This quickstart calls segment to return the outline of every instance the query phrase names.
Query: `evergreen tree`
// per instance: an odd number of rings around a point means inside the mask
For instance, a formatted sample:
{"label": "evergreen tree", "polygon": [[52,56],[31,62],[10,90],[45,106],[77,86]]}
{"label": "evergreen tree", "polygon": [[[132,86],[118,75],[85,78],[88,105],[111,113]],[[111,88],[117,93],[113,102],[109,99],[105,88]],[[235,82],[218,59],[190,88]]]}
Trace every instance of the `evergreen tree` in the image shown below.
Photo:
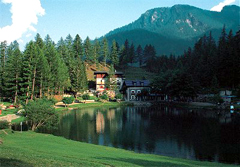
{"label": "evergreen tree", "polygon": [[227,36],[225,26],[224,26],[222,30],[221,36],[220,36],[218,44],[218,62],[217,77],[219,81],[221,87],[225,87],[226,86],[225,81],[225,76],[228,75],[225,70],[227,69],[225,68],[228,68],[226,63],[227,59],[226,61],[227,56],[226,58],[227,52],[227,42],[226,40]]}
{"label": "evergreen tree", "polygon": [[69,58],[70,60],[70,58],[68,54],[68,49],[66,44],[65,43],[65,42],[62,37],[61,37],[57,44],[57,50],[60,56],[63,60],[68,68],[70,62]]}
{"label": "evergreen tree", "polygon": [[117,41],[113,40],[111,50],[110,58],[114,68],[115,67],[118,65],[118,60],[119,62],[117,47],[116,42]]}
{"label": "evergreen tree", "polygon": [[73,42],[73,50],[74,56],[71,62],[71,66],[69,66],[69,74],[71,81],[71,89],[76,97],[77,92],[86,90],[87,82],[86,72],[86,68],[82,58],[83,58],[82,54],[83,52],[82,48],[83,49],[81,41],[81,39],[78,34],[76,36]]}
{"label": "evergreen tree", "polygon": [[98,40],[96,39],[94,43],[94,44],[93,48],[94,47],[93,51],[94,49],[93,56],[94,54],[94,59],[96,66],[96,67],[98,71],[100,67],[99,66],[99,59],[101,55],[101,46]]}
{"label": "evergreen tree", "polygon": [[138,45],[136,52],[136,56],[137,56],[139,63],[140,68],[143,64],[143,50],[141,46],[142,45]]}
{"label": "evergreen tree", "polygon": [[126,66],[129,61],[129,43],[127,39],[126,39],[124,44],[121,48],[120,50],[119,65],[122,66]]}
{"label": "evergreen tree", "polygon": [[151,45],[146,45],[144,49],[144,55],[147,69],[151,72],[155,72],[154,71],[156,67],[155,65],[156,59],[156,53],[155,48]]}
{"label": "evergreen tree", "polygon": [[36,72],[36,68],[38,60],[38,56],[35,43],[32,41],[30,41],[26,46],[26,50],[24,51],[23,66],[23,75],[22,77],[23,81],[21,84],[21,90],[24,95],[23,98],[25,99],[26,103],[27,104],[30,98],[32,101],[34,94],[35,86]]}
{"label": "evergreen tree", "polygon": [[46,56],[44,54],[43,50],[39,47],[38,46],[37,51],[39,56],[38,60],[37,73],[36,84],[39,90],[38,89],[39,98],[42,98],[47,91],[48,86],[48,82],[50,79],[51,73],[50,69]]}
{"label": "evergreen tree", "polygon": [[102,42],[101,51],[101,53],[105,67],[106,67],[107,61],[107,59],[109,55],[108,46],[108,42],[106,37],[105,37]]}
{"label": "evergreen tree", "polygon": [[5,71],[6,59],[7,43],[6,41],[2,42],[1,41],[0,48],[0,97],[3,97],[4,95],[4,90],[5,86],[4,81]]}
{"label": "evergreen tree", "polygon": [[[234,48],[233,55],[232,60],[233,58],[233,72],[232,70],[233,76],[233,83],[235,88],[240,88],[240,69],[239,71],[240,67],[240,53],[239,55],[240,51],[240,30],[239,30],[234,37],[234,41],[233,48]],[[240,90],[239,91],[240,93]]]}
{"label": "evergreen tree", "polygon": [[83,60],[83,59],[87,59],[86,54],[84,58],[83,57],[83,46],[82,41],[79,35],[77,34],[73,42],[73,47],[74,57],[75,59],[80,58]]}
{"label": "evergreen tree", "polygon": [[94,61],[94,59],[92,47],[89,37],[87,37],[84,43],[84,50],[86,61],[90,64],[92,64]]}
{"label": "evergreen tree", "polygon": [[15,42],[11,43],[7,50],[8,60],[7,60],[5,69],[6,69],[6,78],[5,82],[7,93],[6,95],[12,99],[13,99],[14,104],[19,103],[19,99],[20,93],[19,94],[20,88],[21,75],[22,63],[22,54],[19,48],[18,42],[14,41]]}
{"label": "evergreen tree", "polygon": [[132,43],[129,50],[129,57],[128,58],[130,63],[133,64],[135,57],[135,48],[133,44],[134,43]]}
{"label": "evergreen tree", "polygon": [[38,32],[35,38],[35,42],[39,47],[39,48],[43,49],[44,47],[44,42],[39,33]]}

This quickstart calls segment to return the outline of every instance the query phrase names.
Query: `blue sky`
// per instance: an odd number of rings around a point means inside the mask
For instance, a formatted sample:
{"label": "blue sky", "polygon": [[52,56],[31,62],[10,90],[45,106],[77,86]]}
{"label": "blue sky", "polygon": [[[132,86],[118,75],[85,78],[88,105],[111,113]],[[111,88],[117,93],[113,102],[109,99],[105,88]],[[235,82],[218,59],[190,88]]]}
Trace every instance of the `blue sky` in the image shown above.
{"label": "blue sky", "polygon": [[36,33],[40,33],[43,39],[48,34],[56,43],[61,37],[65,38],[70,33],[73,37],[77,34],[79,34],[83,40],[88,36],[92,39],[94,39],[103,35],[116,28],[123,26],[132,22],[139,18],[141,14],[152,8],[163,7],[170,7],[176,4],[186,4],[209,10],[221,10],[222,6],[229,4],[234,4],[239,6],[239,0],[0,0],[0,40],[7,40],[9,42],[16,40],[23,46],[24,45],[35,37]]}

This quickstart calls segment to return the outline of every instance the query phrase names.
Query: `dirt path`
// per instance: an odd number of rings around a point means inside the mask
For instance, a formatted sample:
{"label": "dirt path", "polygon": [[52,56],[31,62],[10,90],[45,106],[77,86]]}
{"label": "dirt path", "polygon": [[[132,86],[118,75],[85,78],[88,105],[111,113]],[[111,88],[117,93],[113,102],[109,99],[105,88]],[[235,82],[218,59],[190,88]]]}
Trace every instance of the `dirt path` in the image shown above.
{"label": "dirt path", "polygon": [[16,114],[8,114],[8,115],[0,117],[0,121],[6,121],[10,122],[15,119],[19,118],[21,116],[17,116]]}

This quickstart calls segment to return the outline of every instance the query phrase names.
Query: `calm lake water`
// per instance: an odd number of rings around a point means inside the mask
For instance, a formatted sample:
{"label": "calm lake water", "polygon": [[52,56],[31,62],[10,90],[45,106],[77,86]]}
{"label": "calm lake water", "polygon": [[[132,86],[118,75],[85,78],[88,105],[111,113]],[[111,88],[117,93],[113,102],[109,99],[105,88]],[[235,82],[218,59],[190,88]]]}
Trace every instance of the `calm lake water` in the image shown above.
{"label": "calm lake water", "polygon": [[129,107],[108,108],[92,108],[70,111],[62,115],[58,131],[52,132],[56,135],[63,136],[68,139],[95,144],[131,150],[142,153],[147,153],[197,160],[202,160],[229,163],[240,164],[240,114],[221,111],[204,110],[196,109],[190,110],[164,106],[152,107]]}

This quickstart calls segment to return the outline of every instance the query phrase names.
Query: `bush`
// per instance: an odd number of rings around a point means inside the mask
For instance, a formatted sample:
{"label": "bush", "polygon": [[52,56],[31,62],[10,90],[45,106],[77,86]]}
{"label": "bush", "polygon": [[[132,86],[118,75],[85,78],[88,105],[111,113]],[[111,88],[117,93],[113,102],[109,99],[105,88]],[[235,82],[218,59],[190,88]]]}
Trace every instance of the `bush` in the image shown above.
{"label": "bush", "polygon": [[72,96],[70,97],[64,97],[62,101],[65,105],[65,108],[67,104],[72,104],[75,98]]}
{"label": "bush", "polygon": [[123,99],[123,95],[121,93],[117,93],[119,94],[116,94],[115,98],[118,99]]}
{"label": "bush", "polygon": [[104,94],[100,96],[100,99],[107,100],[109,99],[107,95],[108,94]]}
{"label": "bush", "polygon": [[51,98],[47,100],[52,103],[54,105],[58,102],[55,98]]}
{"label": "bush", "polygon": [[77,97],[77,101],[78,100],[80,101],[84,99],[81,97]]}
{"label": "bush", "polygon": [[98,98],[95,96],[90,96],[89,100],[93,100],[98,101]]}
{"label": "bush", "polygon": [[45,99],[39,99],[35,101],[31,101],[24,107],[24,111],[26,116],[27,121],[31,122],[31,127],[33,131],[39,128],[40,127],[51,128],[56,128],[58,123],[59,118],[57,112],[56,114],[55,109],[50,101],[48,101]]}
{"label": "bush", "polygon": [[9,123],[6,121],[0,121],[0,129],[8,129],[9,127]]}
{"label": "bush", "polygon": [[222,98],[218,95],[215,95],[212,99],[213,102],[216,103],[222,104],[224,102]]}
{"label": "bush", "polygon": [[89,100],[90,98],[91,97],[87,94],[83,94],[85,95],[82,95],[83,100]]}

